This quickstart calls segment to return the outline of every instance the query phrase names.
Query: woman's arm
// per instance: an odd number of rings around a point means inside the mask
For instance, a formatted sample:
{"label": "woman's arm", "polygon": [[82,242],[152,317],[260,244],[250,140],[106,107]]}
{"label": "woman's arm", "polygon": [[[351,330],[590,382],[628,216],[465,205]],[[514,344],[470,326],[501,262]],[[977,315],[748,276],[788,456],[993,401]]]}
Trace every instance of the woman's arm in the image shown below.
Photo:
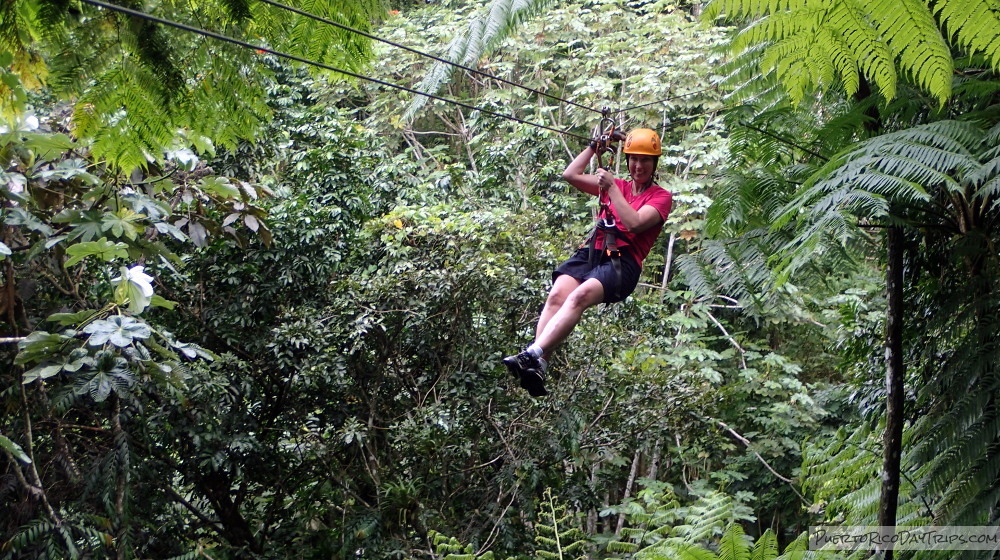
{"label": "woman's arm", "polygon": [[607,190],[609,198],[617,214],[619,220],[630,232],[639,233],[659,223],[662,219],[658,210],[652,205],[644,205],[638,210],[632,208],[615,182],[612,174],[608,170],[600,169],[597,174],[599,189]]}
{"label": "woman's arm", "polygon": [[576,188],[581,191],[595,196],[599,196],[598,176],[585,173],[586,168],[595,152],[592,148],[588,146],[567,166],[562,175],[563,178]]}

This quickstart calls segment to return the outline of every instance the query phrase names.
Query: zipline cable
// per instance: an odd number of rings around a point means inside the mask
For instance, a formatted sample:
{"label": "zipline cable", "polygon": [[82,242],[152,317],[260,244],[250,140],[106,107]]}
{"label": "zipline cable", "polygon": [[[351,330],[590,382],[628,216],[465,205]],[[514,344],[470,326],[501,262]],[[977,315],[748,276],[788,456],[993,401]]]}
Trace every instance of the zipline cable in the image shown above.
{"label": "zipline cable", "polygon": [[[714,85],[709,87],[699,90],[666,98],[651,102],[633,106],[619,110],[618,113],[622,113],[636,109],[642,108],[672,100],[690,96],[715,89],[717,86]],[[264,2],[269,0],[260,0]]]}
{"label": "zipline cable", "polygon": [[388,82],[290,54],[246,42],[232,37],[156,16],[114,4],[110,4],[97,0],[80,0],[84,2],[99,7],[122,13],[157,23],[236,45],[263,53],[267,53],[287,59],[328,70],[359,79],[459,106],[467,109],[485,114],[510,120],[542,129],[577,138],[589,143],[590,138],[570,132],[521,119],[512,115],[501,113],[478,107],[458,101],[448,99],[404,86]]}
{"label": "zipline cable", "polygon": [[509,85],[564,103],[597,113],[601,113],[600,110],[534,89],[498,76],[491,74],[418,50],[340,23],[272,0],[259,0],[259,1],[303,16],[373,40],[378,41],[445,64]]}
{"label": "zipline cable", "polygon": [[[602,111],[573,101],[558,97],[480,70],[433,55],[369,33],[273,0],[258,0],[261,2],[338,28],[425,57],[481,76],[490,79],[546,97],[550,99],[597,113],[602,113]],[[621,113],[701,93],[715,89],[715,85],[703,89],[625,108],[616,112]]]}

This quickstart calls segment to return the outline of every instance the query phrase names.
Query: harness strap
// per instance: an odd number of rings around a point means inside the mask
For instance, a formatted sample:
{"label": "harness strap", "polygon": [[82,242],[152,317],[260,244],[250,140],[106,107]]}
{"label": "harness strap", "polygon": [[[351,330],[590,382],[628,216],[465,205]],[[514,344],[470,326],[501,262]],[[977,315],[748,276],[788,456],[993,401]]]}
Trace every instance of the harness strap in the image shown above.
{"label": "harness strap", "polygon": [[598,220],[598,222],[587,240],[583,245],[589,248],[588,259],[588,263],[591,269],[599,265],[600,257],[596,247],[597,239],[599,235],[603,235],[604,245],[604,255],[608,256],[611,261],[616,277],[614,294],[615,300],[620,299],[620,293],[622,281],[621,251],[618,247],[618,232],[617,227],[608,227],[602,220]]}
{"label": "harness strap", "polygon": [[620,294],[622,279],[622,272],[620,259],[621,253],[617,245],[617,229],[613,230],[604,230],[605,253],[611,260],[616,277],[615,288],[615,300],[620,299]]}

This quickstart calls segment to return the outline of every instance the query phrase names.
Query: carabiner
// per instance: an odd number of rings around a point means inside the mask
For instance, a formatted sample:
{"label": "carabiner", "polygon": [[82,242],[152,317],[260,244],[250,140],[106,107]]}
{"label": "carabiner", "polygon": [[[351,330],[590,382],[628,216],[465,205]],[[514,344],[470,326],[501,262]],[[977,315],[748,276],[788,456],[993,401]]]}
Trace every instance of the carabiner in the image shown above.
{"label": "carabiner", "polygon": [[616,131],[617,125],[615,121],[610,117],[611,109],[605,106],[601,111],[602,115],[599,128],[601,132],[597,139],[597,146],[596,153],[598,160],[598,166],[606,169],[610,167],[610,160],[607,167],[600,165],[600,159],[602,154],[611,150],[610,143],[621,138],[621,134]]}
{"label": "carabiner", "polygon": [[600,125],[601,133],[601,139],[605,141],[610,141],[612,138],[617,127],[616,122],[610,117],[611,109],[608,107],[602,107],[602,117]]}

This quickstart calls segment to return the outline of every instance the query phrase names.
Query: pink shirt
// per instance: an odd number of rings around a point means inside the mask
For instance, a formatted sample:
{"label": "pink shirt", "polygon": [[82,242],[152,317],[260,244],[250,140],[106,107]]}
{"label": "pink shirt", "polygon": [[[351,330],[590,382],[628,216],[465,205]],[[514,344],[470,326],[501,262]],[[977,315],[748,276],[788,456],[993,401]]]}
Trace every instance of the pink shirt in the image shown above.
{"label": "pink shirt", "polygon": [[[644,206],[649,205],[657,210],[661,218],[660,222],[637,234],[629,231],[621,221],[613,204],[609,205],[620,232],[618,236],[618,247],[628,246],[630,252],[641,266],[660,233],[672,207],[672,194],[658,185],[653,185],[638,195],[633,194],[633,183],[616,177],[615,182],[625,199],[633,209],[638,210]],[[597,248],[603,248],[603,236],[598,235]]]}

